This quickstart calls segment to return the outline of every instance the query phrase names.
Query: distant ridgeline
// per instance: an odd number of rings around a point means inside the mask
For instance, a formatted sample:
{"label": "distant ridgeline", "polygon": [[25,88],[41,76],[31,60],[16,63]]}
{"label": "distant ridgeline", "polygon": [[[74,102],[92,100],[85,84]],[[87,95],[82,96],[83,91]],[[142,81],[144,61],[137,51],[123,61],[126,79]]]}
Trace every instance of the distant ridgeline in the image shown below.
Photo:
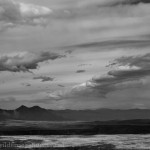
{"label": "distant ridgeline", "polygon": [[144,109],[119,110],[108,109],[88,110],[49,110],[41,108],[38,106],[36,106],[29,108],[25,106],[21,106],[15,110],[0,110],[0,135],[83,135],[106,134],[150,134],[150,110]]}
{"label": "distant ridgeline", "polygon": [[127,110],[113,109],[107,109],[87,110],[68,110],[70,109],[62,110],[49,110],[42,108],[38,106],[34,106],[29,108],[25,106],[22,106],[14,110],[4,110],[0,109],[0,120],[21,120],[40,121],[99,121],[118,120],[124,120],[143,119],[150,119],[150,110],[148,109],[131,109]]}

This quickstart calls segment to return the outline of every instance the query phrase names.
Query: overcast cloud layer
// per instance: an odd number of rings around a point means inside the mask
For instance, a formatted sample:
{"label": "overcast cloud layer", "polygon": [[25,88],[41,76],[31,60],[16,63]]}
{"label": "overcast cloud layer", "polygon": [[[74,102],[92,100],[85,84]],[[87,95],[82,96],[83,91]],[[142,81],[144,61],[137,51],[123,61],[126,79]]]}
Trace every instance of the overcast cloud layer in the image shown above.
{"label": "overcast cloud layer", "polygon": [[150,88],[150,55],[149,51],[150,47],[150,0],[41,0],[0,0],[0,108],[13,109],[23,104],[29,106],[37,105],[51,109],[83,109],[108,108],[117,108],[121,109],[136,108],[150,108],[150,96],[149,92]]}

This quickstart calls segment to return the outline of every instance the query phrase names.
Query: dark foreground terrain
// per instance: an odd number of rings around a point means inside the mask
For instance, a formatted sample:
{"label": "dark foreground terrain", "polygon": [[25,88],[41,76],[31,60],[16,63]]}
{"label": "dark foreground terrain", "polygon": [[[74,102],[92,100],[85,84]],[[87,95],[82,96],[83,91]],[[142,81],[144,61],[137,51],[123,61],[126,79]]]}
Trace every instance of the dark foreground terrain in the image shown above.
{"label": "dark foreground terrain", "polygon": [[115,121],[106,121],[86,122],[59,122],[39,121],[23,121],[10,120],[6,121],[1,121],[0,124],[0,135],[86,135],[105,134],[149,134],[150,132],[150,120],[135,120]]}
{"label": "dark foreground terrain", "polygon": [[4,150],[116,150],[115,146],[111,144],[99,144],[101,145],[93,146],[89,145],[85,146],[69,147],[56,147],[58,148],[54,147],[40,148],[17,148],[13,147],[9,148],[1,148]]}

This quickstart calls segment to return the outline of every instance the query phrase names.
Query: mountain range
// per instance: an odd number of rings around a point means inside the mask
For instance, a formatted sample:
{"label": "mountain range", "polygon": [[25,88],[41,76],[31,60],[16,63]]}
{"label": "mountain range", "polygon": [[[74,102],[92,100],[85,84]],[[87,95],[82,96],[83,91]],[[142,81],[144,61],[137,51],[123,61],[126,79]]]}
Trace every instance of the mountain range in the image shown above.
{"label": "mountain range", "polygon": [[45,109],[38,106],[28,107],[27,107],[23,105],[18,108],[14,110],[6,110],[0,109],[0,120],[19,120],[38,121],[99,121],[118,120],[124,120],[143,119],[150,119],[150,110],[148,109],[130,109],[126,110],[116,109],[108,109],[102,108],[104,109],[88,110],[68,110],[70,109],[62,110],[55,110]]}

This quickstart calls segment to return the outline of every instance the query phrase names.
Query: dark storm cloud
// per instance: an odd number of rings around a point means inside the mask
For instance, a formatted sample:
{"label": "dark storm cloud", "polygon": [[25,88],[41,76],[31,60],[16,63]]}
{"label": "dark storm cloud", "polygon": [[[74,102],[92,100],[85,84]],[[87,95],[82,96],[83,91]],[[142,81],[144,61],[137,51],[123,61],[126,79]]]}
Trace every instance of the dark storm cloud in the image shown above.
{"label": "dark storm cloud", "polygon": [[76,73],[82,73],[86,72],[86,70],[77,70]]}
{"label": "dark storm cloud", "polygon": [[78,97],[83,97],[86,95],[88,95],[94,97],[101,97],[105,98],[107,94],[114,91],[129,88],[136,88],[142,85],[143,83],[139,80],[147,76],[150,76],[150,53],[147,54],[138,56],[124,57],[119,58],[114,60],[111,65],[112,65],[111,68],[114,67],[114,69],[110,71],[105,75],[96,77],[94,77],[90,80],[86,82],[79,85],[73,87],[71,90],[58,92],[50,94],[50,97],[56,98],[57,100],[69,97],[69,98]]}
{"label": "dark storm cloud", "polygon": [[0,57],[0,71],[4,71],[17,72],[30,72],[30,70],[37,69],[39,65],[39,63],[49,60],[53,60],[58,59],[64,57],[64,55],[56,54],[58,53],[48,52],[33,53],[25,52],[27,53],[17,54],[16,54],[12,56],[8,55],[4,55]]}
{"label": "dark storm cloud", "polygon": [[37,79],[41,79],[41,82],[52,81],[54,80],[54,78],[45,76],[41,76],[37,77],[32,78],[36,80]]}

